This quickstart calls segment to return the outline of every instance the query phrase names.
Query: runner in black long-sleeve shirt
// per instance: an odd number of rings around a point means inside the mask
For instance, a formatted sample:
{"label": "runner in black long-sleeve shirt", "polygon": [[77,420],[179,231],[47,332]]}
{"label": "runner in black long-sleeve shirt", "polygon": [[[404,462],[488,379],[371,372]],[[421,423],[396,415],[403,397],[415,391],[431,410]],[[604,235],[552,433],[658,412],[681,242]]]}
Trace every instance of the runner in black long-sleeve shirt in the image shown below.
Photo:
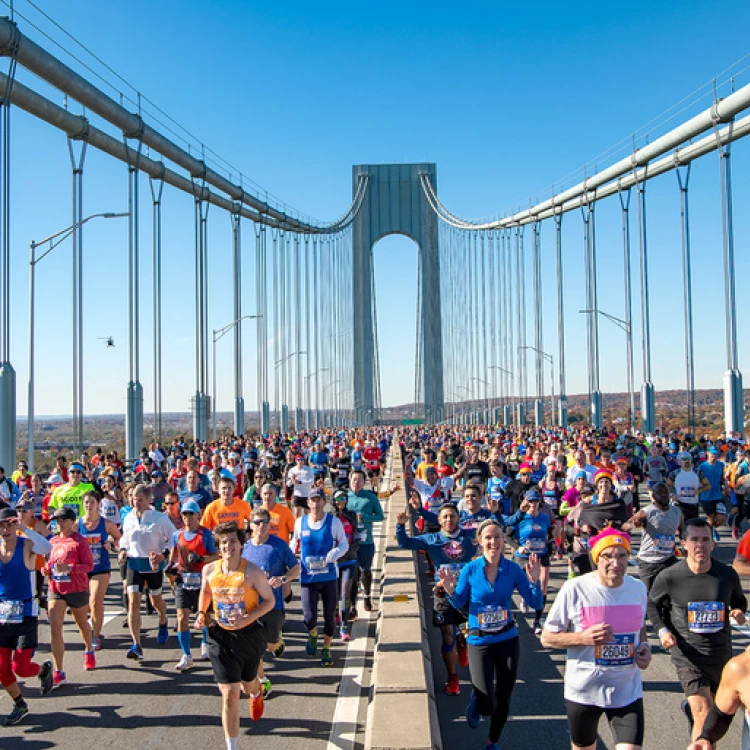
{"label": "runner in black long-sleeve shirt", "polygon": [[693,519],[686,522],[683,531],[683,542],[687,555],[686,559],[663,571],[657,576],[651,588],[648,608],[649,618],[658,632],[662,647],[671,650],[671,658],[687,699],[683,707],[689,720],[693,719],[692,737],[695,741],[700,734],[706,717],[712,705],[724,665],[732,656],[730,616],[743,625],[747,600],[743,593],[739,577],[732,568],[710,558],[714,544],[710,528],[705,519]]}

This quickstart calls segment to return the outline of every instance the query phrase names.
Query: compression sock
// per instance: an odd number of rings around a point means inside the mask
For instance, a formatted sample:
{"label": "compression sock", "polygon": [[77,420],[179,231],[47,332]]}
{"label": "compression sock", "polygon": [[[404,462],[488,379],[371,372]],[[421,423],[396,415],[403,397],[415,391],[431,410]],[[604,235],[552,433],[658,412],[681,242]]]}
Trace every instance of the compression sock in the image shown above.
{"label": "compression sock", "polygon": [[202,627],[202,643],[207,643],[208,628],[204,627],[203,629]]}
{"label": "compression sock", "polygon": [[226,750],[237,750],[238,741],[238,737],[225,737],[226,745]]}
{"label": "compression sock", "polygon": [[188,656],[191,656],[190,640],[191,636],[190,629],[178,632],[177,637],[180,646],[184,654]]}

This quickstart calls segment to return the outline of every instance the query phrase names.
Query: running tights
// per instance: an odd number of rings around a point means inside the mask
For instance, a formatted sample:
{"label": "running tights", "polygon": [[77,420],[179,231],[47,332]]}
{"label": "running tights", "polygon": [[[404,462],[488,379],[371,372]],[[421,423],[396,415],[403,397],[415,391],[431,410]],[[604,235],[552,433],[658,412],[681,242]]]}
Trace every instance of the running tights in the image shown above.
{"label": "running tights", "polygon": [[357,572],[356,562],[354,565],[341,566],[339,580],[339,607],[341,614],[342,622],[347,623],[350,609],[352,605],[352,591],[356,580]]}
{"label": "running tights", "polygon": [[490,716],[489,742],[497,743],[509,716],[511,698],[516,679],[519,659],[519,640],[517,636],[508,640],[481,646],[469,644],[468,649],[470,674],[476,696],[476,706],[479,713],[484,716]]}
{"label": "running tights", "polygon": [[17,682],[16,675],[23,678],[35,677],[40,672],[40,666],[32,661],[33,649],[19,649],[14,651],[9,648],[0,648],[0,682],[5,689]]}
{"label": "running tights", "polygon": [[334,637],[335,629],[335,616],[337,604],[338,589],[337,580],[322,582],[314,582],[301,585],[301,599],[304,624],[309,632],[317,627],[319,599],[322,599],[324,620],[324,636]]}

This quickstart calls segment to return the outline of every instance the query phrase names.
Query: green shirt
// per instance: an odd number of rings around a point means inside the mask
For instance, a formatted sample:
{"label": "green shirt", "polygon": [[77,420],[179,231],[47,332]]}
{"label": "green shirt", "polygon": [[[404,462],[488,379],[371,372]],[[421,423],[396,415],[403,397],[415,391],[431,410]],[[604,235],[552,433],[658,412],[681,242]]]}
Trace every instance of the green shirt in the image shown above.
{"label": "green shirt", "polygon": [[65,507],[73,508],[79,518],[84,515],[83,508],[83,496],[89,492],[95,492],[94,486],[87,482],[82,482],[73,487],[68,484],[61,485],[55,489],[48,507],[51,515],[54,510]]}
{"label": "green shirt", "polygon": [[372,533],[372,523],[384,521],[384,513],[378,498],[372,491],[366,490],[361,490],[359,494],[349,491],[347,499],[347,510],[356,514],[361,514],[366,536],[360,543],[363,544],[374,544]]}

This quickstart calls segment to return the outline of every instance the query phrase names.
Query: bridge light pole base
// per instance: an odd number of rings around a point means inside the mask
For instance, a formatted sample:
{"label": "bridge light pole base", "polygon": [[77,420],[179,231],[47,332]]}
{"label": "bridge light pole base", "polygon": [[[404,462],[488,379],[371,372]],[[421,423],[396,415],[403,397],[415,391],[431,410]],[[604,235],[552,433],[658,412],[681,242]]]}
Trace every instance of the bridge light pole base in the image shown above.
{"label": "bridge light pole base", "polygon": [[744,419],[743,384],[741,371],[737,370],[728,370],[724,375],[723,379],[724,389],[724,403],[725,431],[728,433],[727,438],[734,433],[741,435],[745,435]]}
{"label": "bridge light pole base", "polygon": [[143,389],[141,383],[132,381],[128,383],[126,390],[126,457],[130,459],[135,459],[140,455],[140,451],[144,444],[143,425]]}
{"label": "bridge light pole base", "polygon": [[194,439],[198,441],[205,441],[208,437],[208,425],[210,410],[210,398],[207,394],[197,391],[191,400],[191,408],[193,419],[193,431]]}
{"label": "bridge light pole base", "polygon": [[543,427],[543,403],[540,399],[536,399],[534,403],[534,418],[536,427]]}
{"label": "bridge light pole base", "polygon": [[591,394],[590,407],[592,423],[596,430],[601,430],[603,425],[602,402],[602,395],[600,391],[593,391]]}
{"label": "bridge light pole base", "polygon": [[16,465],[16,374],[10,362],[5,362],[0,365],[0,465],[5,466],[9,477]]}
{"label": "bridge light pole base", "polygon": [[245,419],[244,420],[245,414],[244,397],[238,397],[235,399],[234,422],[234,435],[240,435],[244,434],[245,429],[244,425]]}
{"label": "bridge light pole base", "polygon": [[653,384],[649,382],[644,382],[641,387],[641,429],[646,434],[652,433],[655,429],[655,390]]}

